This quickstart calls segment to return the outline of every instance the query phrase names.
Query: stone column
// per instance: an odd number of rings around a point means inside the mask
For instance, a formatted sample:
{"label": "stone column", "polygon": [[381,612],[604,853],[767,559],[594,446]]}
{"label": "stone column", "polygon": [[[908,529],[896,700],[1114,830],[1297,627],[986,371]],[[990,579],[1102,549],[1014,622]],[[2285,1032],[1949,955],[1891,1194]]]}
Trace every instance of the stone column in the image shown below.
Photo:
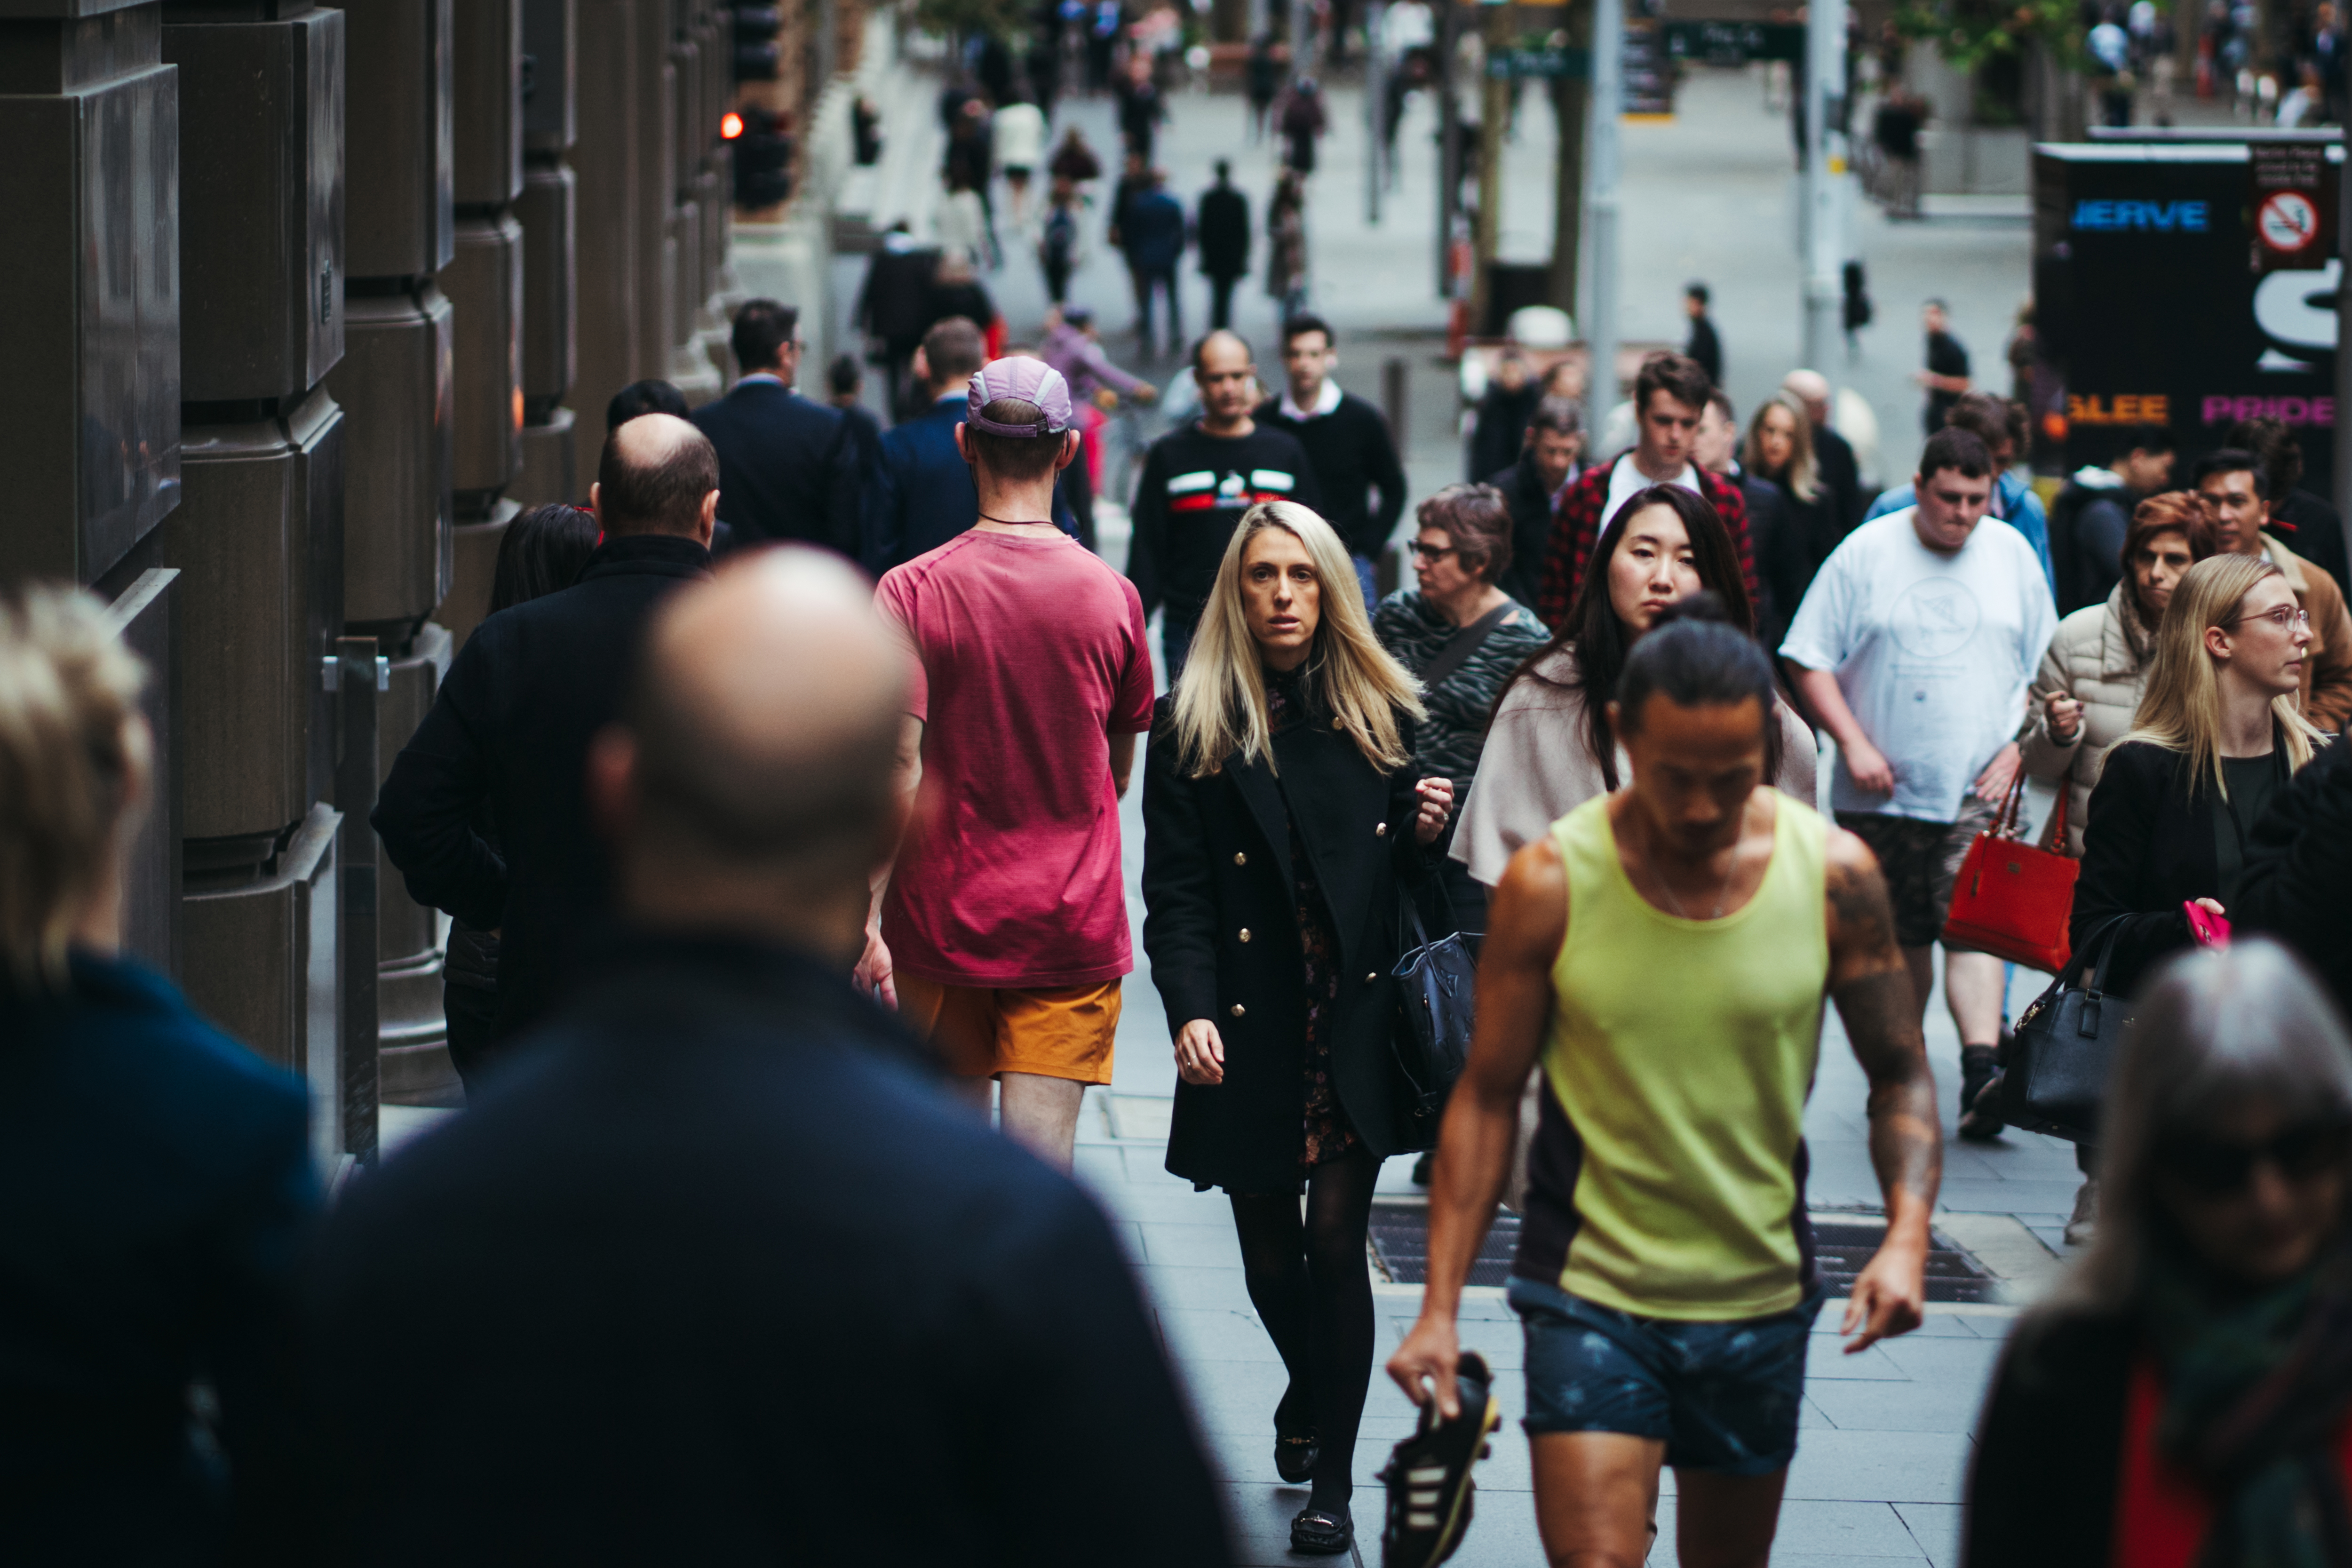
{"label": "stone column", "polygon": [[305,906],[331,874],[333,706],[320,672],[343,622],[344,414],[322,384],[343,353],[345,14],[303,3],[166,5],[162,48],[181,72],[181,144],[199,153],[183,162],[180,248],[185,320],[183,331],[184,503],[161,530],[166,558],[178,569],[184,919],[190,998],[268,1057],[305,1071],[339,972],[331,898],[316,921]]}
{"label": "stone column", "polygon": [[[501,330],[510,338],[516,315],[509,278],[520,237],[510,223],[470,222],[467,264],[457,266],[453,0],[351,0],[349,16],[349,121],[366,131],[347,142],[349,290],[346,357],[327,382],[349,418],[343,574],[348,635],[374,637],[392,667],[390,689],[377,700],[379,754],[387,770],[430,704],[448,657],[448,637],[426,621],[450,592],[453,569],[457,416],[456,314],[439,279],[447,275],[468,293],[469,351],[486,329],[496,374]],[[403,879],[387,865],[378,883],[378,979],[385,1098],[446,1099],[456,1085],[440,1045],[438,917],[407,899]],[[516,427],[511,411],[484,415],[478,380],[468,387],[467,497],[478,510],[493,502],[514,472]],[[495,190],[499,177],[495,153],[488,172],[468,171]]]}
{"label": "stone column", "polygon": [[511,492],[527,505],[585,500],[586,489],[576,448],[574,410],[562,405],[574,378],[576,361],[576,179],[565,158],[576,141],[576,68],[578,16],[574,0],[524,0],[524,47],[531,68],[525,99],[524,189],[513,210],[524,228],[523,469]]}
{"label": "stone column", "polygon": [[634,66],[638,7],[662,0],[577,0],[577,95],[595,110],[580,118],[572,163],[576,174],[577,355],[571,403],[585,426],[578,435],[583,489],[604,435],[604,408],[613,395],[642,374],[636,345],[639,289],[639,75]]}

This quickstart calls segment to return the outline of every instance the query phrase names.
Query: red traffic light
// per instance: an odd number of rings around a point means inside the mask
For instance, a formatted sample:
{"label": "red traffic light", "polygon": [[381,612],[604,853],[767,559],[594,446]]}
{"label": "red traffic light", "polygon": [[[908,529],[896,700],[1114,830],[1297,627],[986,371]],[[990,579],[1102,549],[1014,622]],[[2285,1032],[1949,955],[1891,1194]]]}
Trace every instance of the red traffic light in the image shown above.
{"label": "red traffic light", "polygon": [[723,140],[731,141],[739,139],[744,132],[744,123],[741,114],[730,111],[723,115],[720,122],[719,134]]}

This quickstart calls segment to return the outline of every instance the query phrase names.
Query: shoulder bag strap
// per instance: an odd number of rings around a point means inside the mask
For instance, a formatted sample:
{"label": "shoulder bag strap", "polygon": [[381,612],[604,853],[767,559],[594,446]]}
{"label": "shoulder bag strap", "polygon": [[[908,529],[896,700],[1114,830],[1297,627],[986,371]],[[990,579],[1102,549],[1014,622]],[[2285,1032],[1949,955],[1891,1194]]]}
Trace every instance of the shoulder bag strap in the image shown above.
{"label": "shoulder bag strap", "polygon": [[1422,673],[1423,689],[1433,689],[1463,667],[1517,605],[1511,601],[1457,631]]}

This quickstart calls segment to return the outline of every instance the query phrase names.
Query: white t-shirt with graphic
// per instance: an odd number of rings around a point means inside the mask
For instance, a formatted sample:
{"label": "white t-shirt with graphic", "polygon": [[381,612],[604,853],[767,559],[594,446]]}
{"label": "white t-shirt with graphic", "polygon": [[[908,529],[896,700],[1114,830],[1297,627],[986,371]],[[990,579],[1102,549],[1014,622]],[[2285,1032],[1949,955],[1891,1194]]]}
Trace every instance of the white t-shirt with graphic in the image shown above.
{"label": "white t-shirt with graphic", "polygon": [[1948,555],[1927,549],[1914,529],[1915,507],[1864,523],[1825,562],[1801,604],[1780,653],[1803,668],[1833,672],[1854,718],[1894,770],[1893,797],[1861,792],[1840,757],[1832,784],[1835,809],[1954,822],[1978,773],[2021,728],[2030,685],[2057,626],[2054,602],[2032,548],[2013,527],[1978,525],[1962,550]]}

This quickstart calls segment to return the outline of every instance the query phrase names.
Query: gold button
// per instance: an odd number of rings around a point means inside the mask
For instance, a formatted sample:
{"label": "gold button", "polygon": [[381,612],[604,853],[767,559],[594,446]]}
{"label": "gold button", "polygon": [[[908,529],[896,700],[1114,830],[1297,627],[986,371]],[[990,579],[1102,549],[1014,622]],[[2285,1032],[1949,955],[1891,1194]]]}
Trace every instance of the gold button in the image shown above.
{"label": "gold button", "polygon": [[1238,940],[1242,942],[1246,943],[1252,940],[1252,932],[1246,928],[1241,928],[1238,932]]}
{"label": "gold button", "polygon": [[1234,863],[1237,866],[1244,866],[1248,863],[1245,852],[1236,852],[1234,858]]}
{"label": "gold button", "polygon": [[1346,725],[1344,721],[1335,719],[1333,727],[1336,731],[1345,732]]}
{"label": "gold button", "polygon": [[1383,822],[1377,825],[1375,829],[1376,837],[1385,837],[1389,826]]}
{"label": "gold button", "polygon": [[1233,1004],[1230,1009],[1231,1016],[1236,1018],[1244,1016],[1245,1013],[1245,1008],[1241,1003]]}

